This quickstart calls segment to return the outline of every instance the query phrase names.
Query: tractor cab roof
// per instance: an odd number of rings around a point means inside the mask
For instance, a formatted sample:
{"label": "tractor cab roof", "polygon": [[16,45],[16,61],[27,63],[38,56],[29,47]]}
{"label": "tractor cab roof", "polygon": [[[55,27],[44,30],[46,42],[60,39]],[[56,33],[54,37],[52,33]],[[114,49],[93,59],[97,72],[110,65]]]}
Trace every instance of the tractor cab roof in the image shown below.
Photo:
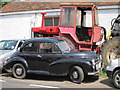
{"label": "tractor cab roof", "polygon": [[64,6],[97,6],[93,3],[62,3],[59,5]]}

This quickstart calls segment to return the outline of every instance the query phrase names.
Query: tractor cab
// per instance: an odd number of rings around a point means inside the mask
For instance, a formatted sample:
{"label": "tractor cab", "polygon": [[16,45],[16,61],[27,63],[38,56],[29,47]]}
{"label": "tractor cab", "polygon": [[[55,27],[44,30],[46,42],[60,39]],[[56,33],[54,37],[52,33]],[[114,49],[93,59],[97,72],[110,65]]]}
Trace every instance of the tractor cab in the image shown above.
{"label": "tractor cab", "polygon": [[56,35],[60,37],[63,37],[68,39],[75,45],[76,49],[83,50],[88,50],[92,51],[93,49],[95,52],[97,46],[96,42],[97,43],[101,41],[103,36],[103,28],[99,27],[98,24],[98,20],[97,7],[92,3],[61,3],[60,7],[61,11],[59,19],[59,25],[57,27],[55,26],[44,27],[44,15],[46,14],[41,14],[43,15],[42,22],[42,27],[32,28],[32,31],[41,34],[50,36],[54,36]]}
{"label": "tractor cab", "polygon": [[74,44],[77,48],[77,49],[84,50],[92,50],[93,47],[92,47],[95,42],[99,42],[101,37],[101,27],[98,27],[98,18],[97,7],[92,3],[65,3],[61,4],[61,13],[59,23],[59,29],[60,31],[59,36],[65,37],[70,39]]}

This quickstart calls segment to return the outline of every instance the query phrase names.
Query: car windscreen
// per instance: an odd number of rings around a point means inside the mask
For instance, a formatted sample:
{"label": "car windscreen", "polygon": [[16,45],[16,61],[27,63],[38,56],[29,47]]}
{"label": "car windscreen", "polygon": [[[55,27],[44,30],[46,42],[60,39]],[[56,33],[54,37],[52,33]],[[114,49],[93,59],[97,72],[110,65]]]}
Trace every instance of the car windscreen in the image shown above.
{"label": "car windscreen", "polygon": [[7,40],[5,41],[0,41],[0,50],[13,50],[15,47],[18,41],[16,40]]}
{"label": "car windscreen", "polygon": [[64,41],[59,41],[58,46],[61,50],[61,51],[65,52],[69,52],[71,50],[67,43]]}

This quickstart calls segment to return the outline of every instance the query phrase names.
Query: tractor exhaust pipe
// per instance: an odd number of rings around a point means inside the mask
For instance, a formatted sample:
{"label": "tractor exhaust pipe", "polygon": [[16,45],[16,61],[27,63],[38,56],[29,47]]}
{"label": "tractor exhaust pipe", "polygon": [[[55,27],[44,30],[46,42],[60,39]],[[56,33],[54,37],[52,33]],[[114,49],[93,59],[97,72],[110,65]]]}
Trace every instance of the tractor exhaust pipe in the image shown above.
{"label": "tractor exhaust pipe", "polygon": [[47,12],[43,12],[41,13],[42,15],[42,23],[41,27],[44,27],[44,19],[45,21],[44,17],[46,13]]}

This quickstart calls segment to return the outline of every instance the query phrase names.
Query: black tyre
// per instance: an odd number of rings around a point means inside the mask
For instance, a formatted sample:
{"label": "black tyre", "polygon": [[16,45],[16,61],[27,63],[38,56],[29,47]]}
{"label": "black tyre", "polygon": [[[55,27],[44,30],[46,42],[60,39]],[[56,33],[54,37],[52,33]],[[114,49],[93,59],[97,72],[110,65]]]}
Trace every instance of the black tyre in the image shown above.
{"label": "black tyre", "polygon": [[113,75],[113,80],[112,78],[113,83],[116,87],[120,89],[120,70],[119,70],[115,71],[115,73]]}
{"label": "black tyre", "polygon": [[105,44],[104,45],[102,51],[102,58],[105,66],[107,66],[111,61],[112,60],[113,60],[120,57],[120,37],[115,37],[110,40]]}
{"label": "black tyre", "polygon": [[70,78],[72,82],[79,84],[84,80],[84,73],[82,68],[78,66],[73,66],[70,72]]}
{"label": "black tyre", "polygon": [[12,73],[15,78],[22,79],[26,77],[26,70],[24,66],[22,64],[18,63],[16,65],[15,63],[12,69]]}

